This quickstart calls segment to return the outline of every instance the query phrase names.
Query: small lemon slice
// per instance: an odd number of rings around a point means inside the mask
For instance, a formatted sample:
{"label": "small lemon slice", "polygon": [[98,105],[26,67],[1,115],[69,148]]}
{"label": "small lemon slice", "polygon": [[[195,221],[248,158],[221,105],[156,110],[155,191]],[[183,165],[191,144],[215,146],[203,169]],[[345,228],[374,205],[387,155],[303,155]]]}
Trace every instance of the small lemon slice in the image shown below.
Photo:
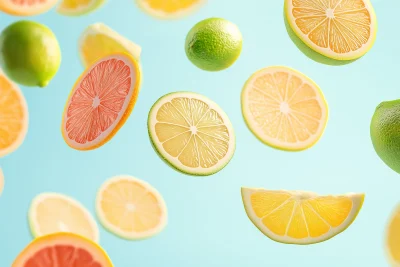
{"label": "small lemon slice", "polygon": [[400,265],[400,204],[394,211],[388,223],[386,233],[386,238],[385,242],[386,248],[386,252],[392,267],[399,267]]}
{"label": "small lemon slice", "polygon": [[87,14],[96,10],[101,6],[104,4],[105,0],[62,0],[61,4],[57,7],[57,12],[63,15],[70,16],[77,16]]}
{"label": "small lemon slice", "polygon": [[4,175],[2,170],[0,167],[0,197],[4,189]]}
{"label": "small lemon slice", "polygon": [[38,195],[32,200],[29,212],[29,222],[31,231],[34,237],[38,237],[60,232],[69,232],[83,236],[95,242],[99,242],[99,230],[97,224],[92,216],[86,208],[77,201],[68,196],[56,193],[43,193]]}
{"label": "small lemon slice", "polygon": [[244,87],[242,93],[242,110],[244,118],[251,131],[264,143],[275,148],[290,151],[298,151],[307,149],[314,145],[321,137],[328,121],[328,107],[323,94],[319,87],[310,79],[302,73],[286,67],[267,67],[255,73],[249,78]]}
{"label": "small lemon slice", "polygon": [[157,190],[147,183],[143,181],[127,175],[122,175],[111,178],[102,185],[97,194],[96,205],[97,216],[104,227],[112,233],[125,239],[132,240],[143,239],[151,237],[161,232],[165,227],[167,223],[167,208],[163,198]]}
{"label": "small lemon slice", "polygon": [[242,188],[242,198],[247,215],[257,228],[268,237],[278,242],[293,244],[311,244],[325,241],[342,232],[350,226],[357,216],[364,202],[364,194],[358,194],[352,193],[334,196],[330,195],[326,196],[320,196],[314,193],[301,191],[271,190],[247,188]]}
{"label": "small lemon slice", "polygon": [[152,16],[157,18],[164,19],[174,19],[183,17],[192,13],[197,10],[208,1],[206,0],[135,0],[138,5],[143,11]]}

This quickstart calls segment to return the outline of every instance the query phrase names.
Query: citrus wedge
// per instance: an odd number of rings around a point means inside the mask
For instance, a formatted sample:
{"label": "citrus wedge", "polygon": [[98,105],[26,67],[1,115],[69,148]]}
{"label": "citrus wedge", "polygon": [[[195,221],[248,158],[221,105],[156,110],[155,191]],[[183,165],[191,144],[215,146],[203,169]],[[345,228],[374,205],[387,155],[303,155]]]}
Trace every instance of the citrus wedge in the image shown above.
{"label": "citrus wedge", "polygon": [[83,73],[74,86],[68,100],[64,111],[62,123],[62,132],[64,139],[69,146],[78,150],[87,150],[94,149],[101,146],[111,139],[123,125],[132,111],[138,97],[141,78],[141,73],[138,64],[130,55],[121,53],[105,57],[97,61]]}
{"label": "citrus wedge", "polygon": [[134,240],[148,238],[160,233],[165,227],[167,223],[167,207],[162,197],[157,190],[147,183],[133,177],[126,175],[112,177],[102,185],[98,192],[96,202],[96,208],[98,217],[105,228],[114,234],[125,239]]}
{"label": "citrus wedge", "polygon": [[62,0],[61,4],[58,6],[57,11],[60,14],[68,16],[78,16],[87,14],[94,11],[104,4],[105,0]]}
{"label": "citrus wedge", "polygon": [[114,267],[106,252],[101,247],[89,240],[81,236],[70,233],[56,233],[38,238],[33,241],[20,253],[10,267],[51,267],[49,266],[66,267],[76,266],[83,267]]}
{"label": "citrus wedge", "polygon": [[87,209],[77,201],[65,195],[54,193],[43,193],[38,195],[32,200],[28,215],[31,232],[34,237],[38,237],[59,232],[68,232],[77,234],[85,237],[95,242],[99,242],[99,232],[97,224]]}
{"label": "citrus wedge", "polygon": [[28,109],[26,101],[19,87],[6,77],[0,70],[0,157],[5,156],[15,151],[23,142],[28,130]]}
{"label": "citrus wedge", "polygon": [[48,11],[56,4],[58,0],[0,0],[0,10],[8,14],[18,16],[31,16],[40,14],[44,13]]}
{"label": "citrus wedge", "polygon": [[96,23],[94,24],[90,25],[85,29],[81,35],[79,42],[79,53],[85,67],[89,67],[93,63],[100,58],[116,53],[121,53],[121,52],[129,54],[139,63],[141,51],[141,47],[129,40],[112,29],[106,25],[102,23]]}
{"label": "citrus wedge", "polygon": [[308,46],[315,51],[327,57],[339,60],[352,60],[360,57],[367,53],[374,43],[376,37],[377,27],[375,12],[369,0],[285,0],[285,11],[287,19],[291,27],[298,37]]}
{"label": "citrus wedge", "polygon": [[385,246],[386,244],[386,252],[392,267],[399,267],[400,265],[400,204],[394,211],[391,217],[387,226],[386,235]]}
{"label": "citrus wedge", "polygon": [[219,171],[228,164],[234,154],[235,148],[235,137],[232,125],[228,117],[222,109],[215,103],[209,99],[199,94],[188,92],[175,92],[162,97],[154,104],[149,113],[148,124],[149,135],[153,145],[162,158],[166,160],[171,166],[185,173],[193,175],[210,175]]}
{"label": "citrus wedge", "polygon": [[268,237],[278,242],[292,244],[312,244],[328,240],[348,228],[356,218],[364,202],[364,194],[358,194],[352,193],[334,196],[320,196],[314,193],[301,191],[271,190],[247,188],[242,188],[242,197],[245,209],[249,218],[258,229]]}
{"label": "citrus wedge", "polygon": [[155,17],[162,19],[173,19],[180,18],[192,13],[198,9],[208,1],[206,0],[135,0],[139,7],[147,13]]}
{"label": "citrus wedge", "polygon": [[264,143],[275,148],[290,151],[298,151],[306,149],[312,146],[320,139],[326,126],[328,118],[328,107],[322,92],[318,86],[310,79],[304,75],[292,69],[285,67],[267,67],[255,73],[249,78],[244,87],[242,93],[242,110],[245,121],[252,132]]}
{"label": "citrus wedge", "polygon": [[2,170],[0,167],[0,197],[2,193],[4,188],[4,175]]}

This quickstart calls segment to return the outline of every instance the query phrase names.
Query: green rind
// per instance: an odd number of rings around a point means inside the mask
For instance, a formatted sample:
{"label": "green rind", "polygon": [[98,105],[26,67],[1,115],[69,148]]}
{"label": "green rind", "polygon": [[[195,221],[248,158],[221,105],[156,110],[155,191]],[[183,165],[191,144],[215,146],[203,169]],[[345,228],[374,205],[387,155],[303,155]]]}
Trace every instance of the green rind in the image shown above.
{"label": "green rind", "polygon": [[[174,165],[170,162],[168,161],[166,157],[164,157],[161,151],[159,151],[153,140],[153,139],[158,138],[153,136],[150,129],[151,127],[151,115],[155,106],[166,97],[174,94],[189,93],[194,94],[198,94],[193,92],[185,91],[180,91],[178,92],[174,92],[166,94],[161,97],[154,103],[149,112],[148,117],[148,133],[151,144],[156,153],[162,160],[164,162],[169,166],[175,170],[178,171],[183,174],[187,175],[200,177],[205,176],[210,176],[220,171],[228,165],[228,164],[232,159],[235,153],[236,147],[236,137],[237,136],[233,135],[234,140],[233,145],[234,145],[232,154],[231,155],[229,159],[227,159],[226,163],[221,165],[220,167],[213,170],[208,173],[199,173],[186,171]],[[222,110],[221,107],[220,110]]]}

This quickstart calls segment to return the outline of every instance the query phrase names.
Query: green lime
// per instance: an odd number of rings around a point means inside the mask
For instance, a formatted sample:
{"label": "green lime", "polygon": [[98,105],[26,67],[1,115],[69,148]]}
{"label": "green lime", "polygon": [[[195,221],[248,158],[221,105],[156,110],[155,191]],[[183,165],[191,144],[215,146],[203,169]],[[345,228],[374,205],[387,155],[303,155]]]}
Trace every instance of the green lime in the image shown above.
{"label": "green lime", "polygon": [[190,61],[195,65],[201,69],[209,71],[218,71],[223,70],[231,66],[236,61],[240,54],[242,49],[242,36],[240,31],[236,25],[231,22],[221,18],[209,18],[198,23],[191,29],[186,38],[185,46],[186,54]]}
{"label": "green lime", "polygon": [[379,157],[392,169],[400,174],[400,100],[381,102],[377,107],[371,121],[370,130],[371,137],[374,148]]}
{"label": "green lime", "polygon": [[61,53],[59,44],[53,32],[47,27],[38,23],[30,21],[19,21],[10,25],[1,32],[0,39],[0,65],[9,78],[15,82],[27,86],[36,86],[45,87],[51,80],[58,71],[61,61]]}

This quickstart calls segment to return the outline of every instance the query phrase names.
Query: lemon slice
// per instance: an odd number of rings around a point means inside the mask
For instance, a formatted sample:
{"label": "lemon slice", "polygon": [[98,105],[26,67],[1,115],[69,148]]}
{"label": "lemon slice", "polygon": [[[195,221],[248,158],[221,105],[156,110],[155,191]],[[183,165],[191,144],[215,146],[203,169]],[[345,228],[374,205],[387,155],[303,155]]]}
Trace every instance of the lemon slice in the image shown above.
{"label": "lemon slice", "polygon": [[121,35],[106,25],[102,23],[96,23],[91,25],[90,25],[85,29],[81,35],[79,42],[79,53],[84,65],[86,68],[92,65],[96,61],[100,58],[113,54],[118,53],[126,53],[130,55],[139,63],[141,51],[141,47]]}
{"label": "lemon slice", "polygon": [[3,157],[13,152],[20,147],[24,140],[28,130],[28,109],[26,101],[19,87],[4,75],[0,69],[0,157]]}
{"label": "lemon slice", "polygon": [[97,195],[96,204],[97,215],[104,227],[112,233],[125,239],[134,240],[148,238],[160,233],[165,227],[167,223],[167,207],[162,197],[157,190],[147,183],[128,175],[122,175],[113,177],[104,183],[99,190]]}
{"label": "lemon slice", "polygon": [[136,2],[140,8],[148,14],[157,18],[164,19],[173,19],[180,18],[192,13],[197,10],[208,1],[206,0],[136,0]]}
{"label": "lemon slice", "polygon": [[293,244],[311,244],[325,241],[340,233],[350,226],[357,216],[364,202],[364,194],[358,194],[352,193],[334,196],[320,196],[312,192],[277,190],[275,191],[262,189],[242,188],[242,198],[247,215],[257,228],[268,237],[278,242]]}
{"label": "lemon slice", "polygon": [[394,211],[391,217],[387,226],[386,235],[385,246],[386,244],[386,252],[392,267],[399,267],[400,265],[400,204]]}
{"label": "lemon slice", "polygon": [[353,0],[349,1],[333,0],[285,0],[285,13],[290,26],[299,38],[308,46],[315,51],[327,57],[339,60],[352,60],[360,57],[367,53],[373,45],[375,41],[377,29],[377,25],[375,13],[372,5],[369,0]]}
{"label": "lemon slice", "polygon": [[228,164],[234,153],[235,149],[235,137],[232,125],[228,117],[222,109],[215,103],[209,99],[199,94],[188,92],[176,92],[161,97],[153,106],[149,114],[148,122],[148,126],[150,138],[156,150],[160,155],[164,159],[175,168],[185,173],[195,175],[210,175],[219,171]]}
{"label": "lemon slice", "polygon": [[99,242],[99,232],[97,224],[89,212],[77,201],[65,195],[54,193],[43,193],[38,195],[32,200],[28,215],[31,232],[35,238],[59,232],[68,232],[80,235],[89,239],[95,242]]}
{"label": "lemon slice", "polygon": [[61,4],[57,7],[57,12],[63,15],[70,16],[78,16],[82,15],[87,14],[94,11],[104,4],[105,0],[62,0]]}
{"label": "lemon slice", "polygon": [[2,170],[0,167],[0,197],[2,193],[4,188],[4,175]]}
{"label": "lemon slice", "polygon": [[322,92],[318,86],[310,79],[303,74],[286,67],[267,67],[255,73],[249,78],[244,87],[242,93],[242,110],[244,118],[251,131],[264,143],[275,148],[290,151],[300,151],[311,147],[320,139],[326,126],[328,118],[328,107]]}

